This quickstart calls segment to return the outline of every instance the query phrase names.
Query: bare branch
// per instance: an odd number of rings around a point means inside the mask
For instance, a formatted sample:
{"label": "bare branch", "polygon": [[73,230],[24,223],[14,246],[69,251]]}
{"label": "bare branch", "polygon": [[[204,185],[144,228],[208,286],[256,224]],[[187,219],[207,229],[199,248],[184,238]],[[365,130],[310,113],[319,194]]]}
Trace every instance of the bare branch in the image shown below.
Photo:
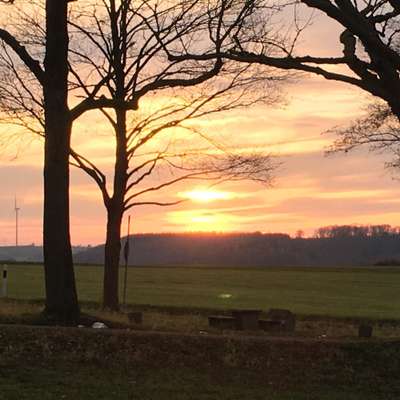
{"label": "bare branch", "polygon": [[35,60],[27,51],[25,47],[21,45],[19,41],[10,33],[4,29],[0,29],[0,40],[7,44],[18,56],[21,60],[29,69],[39,82],[44,86],[45,78],[45,74],[41,66],[39,61]]}

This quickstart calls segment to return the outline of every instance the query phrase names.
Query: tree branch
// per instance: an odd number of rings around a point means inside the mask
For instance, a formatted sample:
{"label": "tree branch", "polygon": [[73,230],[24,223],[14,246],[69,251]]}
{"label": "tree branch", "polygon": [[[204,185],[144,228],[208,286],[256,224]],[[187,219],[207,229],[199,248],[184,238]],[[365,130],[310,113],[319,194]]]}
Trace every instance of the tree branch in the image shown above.
{"label": "tree branch", "polygon": [[32,73],[43,87],[45,83],[45,73],[41,66],[39,61],[35,60],[28,52],[24,46],[20,44],[20,42],[12,35],[7,31],[3,29],[0,29],[0,39],[5,43],[13,50]]}

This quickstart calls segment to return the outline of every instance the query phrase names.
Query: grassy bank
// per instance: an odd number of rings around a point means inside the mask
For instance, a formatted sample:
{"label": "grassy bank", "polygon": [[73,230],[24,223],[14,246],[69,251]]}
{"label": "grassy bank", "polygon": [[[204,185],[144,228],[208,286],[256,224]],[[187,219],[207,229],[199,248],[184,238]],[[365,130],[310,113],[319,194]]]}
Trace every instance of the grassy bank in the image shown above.
{"label": "grassy bank", "polygon": [[[230,314],[228,310],[224,311],[204,309],[176,308],[157,306],[134,306],[133,310],[140,310],[143,315],[143,324],[135,325],[130,324],[126,313],[129,309],[119,313],[106,312],[93,304],[88,304],[82,304],[82,324],[89,326],[95,321],[103,321],[110,327],[118,328],[120,327],[143,331],[175,332],[184,334],[189,333],[197,334],[200,332],[204,333],[238,335],[267,337],[281,335],[280,333],[266,332],[261,330],[252,332],[230,331],[226,332],[210,328],[208,322],[208,316],[213,314],[220,313]],[[321,317],[303,315],[297,316],[296,329],[290,336],[300,338],[334,338],[339,339],[358,338],[358,328],[361,323],[366,323],[373,326],[373,337],[383,339],[395,339],[400,337],[400,320],[394,320]],[[34,302],[19,300],[0,300],[0,324],[27,325],[42,325],[48,322],[40,316],[45,304],[39,302]],[[267,318],[265,311],[260,318]]]}
{"label": "grassy bank", "polygon": [[394,400],[400,396],[400,342],[390,341],[353,342],[254,338],[203,335],[159,334],[68,329],[15,327],[0,327],[0,340],[3,345],[0,349],[0,400],[97,399],[200,400],[206,399],[285,400],[329,400],[338,399]]}
{"label": "grassy bank", "polygon": [[[338,317],[354,317],[378,319],[400,319],[400,297],[397,290],[400,285],[400,268],[250,268],[174,267],[168,268],[136,267],[129,268],[127,302],[133,304],[160,306],[218,309],[243,308],[253,308],[268,309],[272,307],[287,308],[301,315],[320,315]],[[44,294],[43,281],[43,272],[41,266],[9,265],[9,297],[20,299],[43,299]],[[78,266],[76,270],[77,281],[80,300],[85,301],[97,302],[101,299],[102,277],[102,267]]]}

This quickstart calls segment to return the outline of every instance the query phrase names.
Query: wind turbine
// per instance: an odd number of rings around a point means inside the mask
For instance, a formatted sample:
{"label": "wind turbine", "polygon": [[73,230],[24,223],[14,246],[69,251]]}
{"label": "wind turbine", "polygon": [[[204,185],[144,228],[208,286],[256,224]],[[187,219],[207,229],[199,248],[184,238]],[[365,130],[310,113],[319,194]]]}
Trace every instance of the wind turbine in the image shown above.
{"label": "wind turbine", "polygon": [[20,209],[21,208],[17,207],[17,199],[15,195],[15,205],[14,209],[15,213],[15,237],[16,247],[18,247],[18,218]]}

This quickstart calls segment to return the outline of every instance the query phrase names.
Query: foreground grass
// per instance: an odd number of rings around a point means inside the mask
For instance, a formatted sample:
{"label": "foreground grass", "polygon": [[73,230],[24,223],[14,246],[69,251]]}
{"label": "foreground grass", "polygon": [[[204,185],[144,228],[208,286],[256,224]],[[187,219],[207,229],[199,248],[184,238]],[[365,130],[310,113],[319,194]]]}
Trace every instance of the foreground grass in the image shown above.
{"label": "foreground grass", "polygon": [[21,367],[9,367],[0,371],[0,400],[52,400],[57,399],[106,400],[110,399],[123,400],[256,400],[379,400],[384,396],[385,400],[395,399],[396,394],[388,390],[378,394],[373,394],[367,389],[354,389],[350,387],[316,386],[301,390],[289,389],[275,390],[268,381],[260,379],[257,374],[235,368],[228,368],[224,371],[210,370],[212,371],[196,370],[180,367],[170,370],[161,368],[157,369],[139,368],[130,370],[122,369],[105,370],[94,366],[70,364],[66,365],[60,363],[54,366],[37,368]]}
{"label": "foreground grass", "polygon": [[[298,314],[307,315],[320,315],[338,317],[355,317],[377,319],[400,319],[400,297],[397,292],[400,285],[400,268],[254,268],[170,267],[129,267],[128,281],[127,302],[131,304],[177,307],[220,309],[243,308],[257,308],[266,310],[272,307],[287,308]],[[14,266],[9,266],[9,297],[19,299],[44,299],[43,272],[40,266]],[[77,266],[76,272],[79,297],[81,301],[99,302],[101,298],[102,278],[102,267]]]}
{"label": "foreground grass", "polygon": [[10,326],[0,328],[0,400],[102,399],[188,400],[340,400],[394,400],[400,397],[400,343],[395,341],[349,342],[335,342],[280,340],[267,340],[256,338],[242,338],[119,332],[71,329],[15,327]]}

